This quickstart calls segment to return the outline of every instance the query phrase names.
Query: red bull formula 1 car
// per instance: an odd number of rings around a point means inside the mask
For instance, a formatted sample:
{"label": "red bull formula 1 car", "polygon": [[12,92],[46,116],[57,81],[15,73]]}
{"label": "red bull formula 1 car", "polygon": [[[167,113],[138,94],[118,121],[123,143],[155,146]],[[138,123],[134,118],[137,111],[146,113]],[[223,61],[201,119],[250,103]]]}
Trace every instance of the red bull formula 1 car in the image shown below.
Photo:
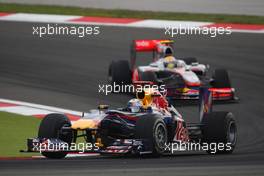
{"label": "red bull formula 1 car", "polygon": [[[213,100],[239,100],[235,95],[235,90],[231,85],[230,79],[228,73],[225,69],[216,69],[211,77],[209,74],[209,66],[198,63],[196,58],[173,58],[172,40],[136,40],[132,42],[131,49],[131,58],[130,62],[127,60],[112,61],[109,67],[108,75],[108,79],[111,84],[116,84],[120,85],[125,84],[133,84],[135,87],[147,85],[155,85],[162,86],[166,91],[168,99],[199,99],[199,90],[200,86],[205,85],[209,86],[210,91],[213,93]],[[152,52],[152,61],[149,65],[143,66],[136,66],[137,55],[142,52]]]}
{"label": "red bull formula 1 car", "polygon": [[[165,154],[171,154],[176,151],[191,150],[185,146],[192,144],[196,145],[196,151],[198,146],[202,146],[202,149],[210,153],[232,153],[235,147],[237,139],[237,131],[234,115],[230,112],[212,112],[212,93],[206,88],[200,88],[200,106],[199,123],[186,124],[183,118],[173,106],[169,105],[165,97],[157,90],[151,88],[137,93],[137,98],[130,101],[126,107],[111,110],[105,105],[100,105],[98,110],[94,110],[88,113],[84,113],[83,118],[74,122],[70,122],[67,116],[60,114],[48,114],[42,121],[39,127],[38,137],[28,139],[27,144],[28,150],[22,152],[40,152],[48,158],[63,158],[70,152],[93,152],[103,154],[151,154],[157,156]],[[86,144],[82,146],[82,150],[78,149],[79,144],[76,139],[82,136]],[[179,144],[184,144],[184,147],[179,147]]]}

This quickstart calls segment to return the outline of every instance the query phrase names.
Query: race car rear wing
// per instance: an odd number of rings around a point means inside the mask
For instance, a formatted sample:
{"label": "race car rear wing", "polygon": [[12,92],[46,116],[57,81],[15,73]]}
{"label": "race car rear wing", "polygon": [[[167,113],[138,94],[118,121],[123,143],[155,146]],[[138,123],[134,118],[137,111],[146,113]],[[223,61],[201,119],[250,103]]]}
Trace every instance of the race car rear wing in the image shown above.
{"label": "race car rear wing", "polygon": [[137,52],[152,52],[153,54],[153,60],[155,57],[155,55],[158,49],[158,47],[156,47],[160,44],[165,45],[170,45],[174,43],[174,41],[173,40],[163,39],[159,39],[157,40],[133,40],[131,46],[131,69],[133,69],[135,67],[136,59]]}
{"label": "race car rear wing", "polygon": [[168,40],[164,39],[162,40],[134,40],[133,43],[133,47],[136,52],[140,52],[155,51],[157,49],[157,45],[160,44],[168,45],[174,43],[174,41],[172,40]]}

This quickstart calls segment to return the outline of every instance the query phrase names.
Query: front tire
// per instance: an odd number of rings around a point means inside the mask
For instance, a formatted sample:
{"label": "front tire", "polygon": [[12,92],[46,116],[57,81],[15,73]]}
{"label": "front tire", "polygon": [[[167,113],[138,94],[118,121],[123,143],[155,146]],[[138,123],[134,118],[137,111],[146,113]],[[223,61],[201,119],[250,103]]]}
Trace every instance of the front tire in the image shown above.
{"label": "front tire", "polygon": [[[69,144],[69,146],[72,141],[73,137],[73,132],[71,131],[67,132],[62,134],[61,131],[60,131],[63,126],[71,126],[70,119],[69,121],[68,117],[62,114],[48,114],[48,115],[44,117],[44,118],[41,122],[39,127],[38,136],[40,138],[45,138],[49,139],[50,138],[54,138],[59,139]],[[67,152],[42,152],[42,156],[43,155],[48,158],[56,159],[60,159],[65,157],[67,154]]]}
{"label": "front tire", "polygon": [[151,143],[152,153],[153,156],[158,156],[162,155],[165,151],[166,145],[168,141],[168,134],[166,126],[164,122],[160,116],[156,115],[146,115],[139,118],[136,123],[135,133],[135,137],[138,139],[147,139]]}
{"label": "front tire", "polygon": [[[203,125],[202,129],[203,139],[202,141],[207,143],[208,145],[215,144],[219,147],[213,150],[208,148],[207,152],[211,154],[215,153],[216,154],[228,154],[232,153],[235,148],[237,140],[237,129],[236,122],[234,116],[231,112],[213,112],[205,115],[202,122]],[[221,148],[220,150],[220,146],[221,144]]]}

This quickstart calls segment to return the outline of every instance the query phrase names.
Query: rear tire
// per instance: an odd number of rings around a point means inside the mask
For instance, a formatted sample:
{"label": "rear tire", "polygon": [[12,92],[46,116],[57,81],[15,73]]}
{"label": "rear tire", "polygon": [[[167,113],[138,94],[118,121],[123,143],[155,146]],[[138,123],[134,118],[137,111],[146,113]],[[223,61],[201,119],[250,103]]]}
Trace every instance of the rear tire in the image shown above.
{"label": "rear tire", "polygon": [[121,60],[117,61],[112,61],[109,67],[108,74],[108,79],[109,83],[113,85],[114,83],[119,85],[126,84],[124,85],[131,84],[131,79],[132,73],[129,64],[130,63],[126,60]]}
{"label": "rear tire", "polygon": [[232,153],[236,145],[237,139],[237,129],[236,122],[234,116],[231,112],[212,112],[212,113],[205,115],[202,122],[203,126],[202,131],[203,136],[203,140],[201,140],[209,145],[210,145],[214,143],[219,146],[221,145],[223,147],[216,147],[216,149],[208,149],[207,152],[211,154],[228,154]]}
{"label": "rear tire", "polygon": [[162,155],[165,151],[165,145],[168,141],[168,134],[166,126],[164,122],[160,116],[156,115],[146,115],[139,118],[136,123],[135,134],[136,139],[148,139],[152,145],[151,147],[152,149],[152,155],[154,156],[158,156]]}
{"label": "rear tire", "polygon": [[231,84],[228,73],[225,69],[217,69],[214,71],[213,78],[213,82],[212,84],[214,88],[231,88]]}
{"label": "rear tire", "polygon": [[[66,116],[62,114],[48,114],[41,122],[39,127],[38,136],[40,138],[54,138],[59,139],[69,144],[69,146],[72,141],[73,137],[73,132],[65,133],[66,134],[61,134],[60,131],[63,126],[71,126],[71,124],[67,116]],[[67,152],[42,152],[42,156],[43,155],[48,158],[56,159],[60,159],[65,157],[67,154]]]}

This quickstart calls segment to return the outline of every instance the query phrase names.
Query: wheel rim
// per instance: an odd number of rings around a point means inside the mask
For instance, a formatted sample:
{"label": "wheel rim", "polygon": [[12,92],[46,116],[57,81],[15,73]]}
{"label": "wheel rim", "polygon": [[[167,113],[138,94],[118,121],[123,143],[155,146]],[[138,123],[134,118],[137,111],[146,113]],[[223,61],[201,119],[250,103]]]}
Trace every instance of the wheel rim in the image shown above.
{"label": "wheel rim", "polygon": [[155,140],[156,144],[159,149],[164,149],[165,143],[167,142],[166,131],[166,130],[163,124],[161,123],[160,123],[156,126],[155,133]]}
{"label": "wheel rim", "polygon": [[236,126],[234,122],[230,122],[229,124],[228,133],[229,131],[228,136],[228,142],[232,144],[234,146],[236,142],[237,138],[236,140],[237,136],[236,138],[236,133],[237,131]]}

